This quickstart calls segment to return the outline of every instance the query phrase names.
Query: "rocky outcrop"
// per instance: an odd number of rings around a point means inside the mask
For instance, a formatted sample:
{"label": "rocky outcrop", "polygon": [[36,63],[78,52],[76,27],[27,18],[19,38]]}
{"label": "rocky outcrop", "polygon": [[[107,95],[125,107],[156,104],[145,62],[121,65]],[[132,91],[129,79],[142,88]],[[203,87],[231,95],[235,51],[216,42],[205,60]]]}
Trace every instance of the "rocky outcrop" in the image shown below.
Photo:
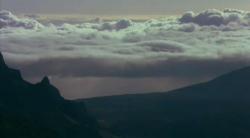
{"label": "rocky outcrop", "polygon": [[24,80],[21,75],[20,71],[10,68],[6,65],[2,54],[0,52],[0,131],[1,129],[0,138],[5,138],[48,138],[100,138],[98,126],[95,120],[89,116],[87,112],[83,103],[79,103],[74,101],[70,101],[63,98],[60,94],[57,88],[52,85],[49,80],[48,77],[44,77],[42,81],[36,84],[32,84]]}

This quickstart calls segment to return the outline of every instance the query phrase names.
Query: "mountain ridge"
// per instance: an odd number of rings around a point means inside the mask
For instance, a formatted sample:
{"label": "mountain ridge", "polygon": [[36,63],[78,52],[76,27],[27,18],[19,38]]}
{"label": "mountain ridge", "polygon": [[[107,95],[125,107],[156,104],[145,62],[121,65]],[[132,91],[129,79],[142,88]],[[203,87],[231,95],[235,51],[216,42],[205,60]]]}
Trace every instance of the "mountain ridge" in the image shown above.
{"label": "mountain ridge", "polygon": [[94,98],[85,100],[87,108],[97,119],[108,123],[112,132],[117,135],[123,137],[150,138],[161,138],[165,137],[176,138],[199,138],[203,137],[212,138],[250,138],[250,90],[250,67],[244,67],[244,68],[233,71],[220,76],[210,81],[193,85],[167,92],[143,94],[116,96]]}
{"label": "mountain ridge", "polygon": [[5,62],[3,56],[0,51],[0,133],[0,138],[45,138],[43,137],[51,138],[69,138],[67,137],[78,138],[86,137],[91,138],[101,138],[99,131],[99,127],[97,123],[87,112],[84,103],[80,103],[76,101],[72,101],[64,99],[60,94],[58,89],[51,84],[48,77],[44,77],[41,82],[34,84],[29,83],[22,78],[20,71],[8,67]]}

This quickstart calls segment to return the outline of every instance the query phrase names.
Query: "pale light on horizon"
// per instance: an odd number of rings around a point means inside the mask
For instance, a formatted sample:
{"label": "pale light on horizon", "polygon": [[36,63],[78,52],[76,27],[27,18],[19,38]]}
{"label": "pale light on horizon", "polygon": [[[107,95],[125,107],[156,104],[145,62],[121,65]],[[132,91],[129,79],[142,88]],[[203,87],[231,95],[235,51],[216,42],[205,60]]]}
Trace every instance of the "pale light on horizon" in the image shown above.
{"label": "pale light on horizon", "polygon": [[239,1],[231,0],[219,0],[221,1],[215,0],[190,0],[184,3],[183,1],[179,0],[136,0],[138,1],[128,0],[124,1],[124,0],[73,0],[70,1],[66,0],[45,0],[41,1],[27,0],[1,0],[1,9],[5,9],[16,13],[37,14],[73,14],[96,15],[167,15],[180,14],[186,11],[190,11],[191,10],[196,12],[208,9],[214,8],[219,9],[232,8],[244,10],[250,10],[249,6],[249,0],[237,0]]}

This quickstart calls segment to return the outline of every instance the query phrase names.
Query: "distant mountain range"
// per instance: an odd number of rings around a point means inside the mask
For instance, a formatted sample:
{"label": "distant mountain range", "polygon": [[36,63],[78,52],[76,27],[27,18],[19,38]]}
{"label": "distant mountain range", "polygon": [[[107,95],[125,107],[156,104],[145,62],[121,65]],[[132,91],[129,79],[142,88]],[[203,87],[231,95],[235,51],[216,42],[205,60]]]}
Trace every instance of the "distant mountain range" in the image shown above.
{"label": "distant mountain range", "polygon": [[0,52],[0,138],[100,138],[98,125],[96,121],[88,115],[86,111],[85,106],[83,102],[72,101],[66,100],[60,96],[59,91],[55,87],[51,85],[48,78],[46,76],[40,83],[32,84],[23,80],[19,71],[14,69],[9,68],[5,63],[2,55]]}
{"label": "distant mountain range", "polygon": [[99,120],[108,126],[109,126],[110,131],[123,138],[250,138],[250,67],[245,68],[228,73],[208,82],[187,87],[164,93],[156,93],[103,97],[84,100],[89,111]]}

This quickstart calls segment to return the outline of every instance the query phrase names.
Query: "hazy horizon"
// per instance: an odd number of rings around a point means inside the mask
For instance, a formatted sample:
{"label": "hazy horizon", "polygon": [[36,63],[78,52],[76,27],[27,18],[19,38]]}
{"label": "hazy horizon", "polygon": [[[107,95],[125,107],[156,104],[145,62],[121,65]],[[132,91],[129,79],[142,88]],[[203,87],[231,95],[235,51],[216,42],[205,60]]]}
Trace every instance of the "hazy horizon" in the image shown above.
{"label": "hazy horizon", "polygon": [[139,93],[148,92],[160,92],[170,90],[211,79],[226,72],[250,65],[250,45],[250,14],[247,0],[234,1],[230,0],[217,1],[213,0],[191,0],[185,3],[180,0],[159,0],[155,1],[143,0],[134,1],[110,0],[103,1],[97,0],[74,0],[70,1],[62,0],[45,0],[41,1],[27,0],[2,0],[0,15],[0,49],[5,57],[8,64],[13,67],[20,69],[26,79],[36,82],[46,75],[51,79],[52,83],[56,85],[64,96],[71,99],[101,96]]}
{"label": "hazy horizon", "polygon": [[1,9],[9,10],[16,13],[43,14],[84,14],[89,15],[93,14],[100,15],[106,14],[107,15],[151,15],[180,14],[186,11],[193,11],[198,12],[202,10],[211,9],[219,9],[232,8],[246,10],[250,10],[250,6],[247,4],[248,0],[237,0],[239,1],[231,0],[189,0],[188,2],[180,0],[153,0],[155,1],[147,0],[139,0],[135,1],[131,0],[107,0],[103,1],[99,0],[70,0],[72,1],[64,0],[45,0],[41,1],[35,0],[37,1],[31,0],[1,0]]}

